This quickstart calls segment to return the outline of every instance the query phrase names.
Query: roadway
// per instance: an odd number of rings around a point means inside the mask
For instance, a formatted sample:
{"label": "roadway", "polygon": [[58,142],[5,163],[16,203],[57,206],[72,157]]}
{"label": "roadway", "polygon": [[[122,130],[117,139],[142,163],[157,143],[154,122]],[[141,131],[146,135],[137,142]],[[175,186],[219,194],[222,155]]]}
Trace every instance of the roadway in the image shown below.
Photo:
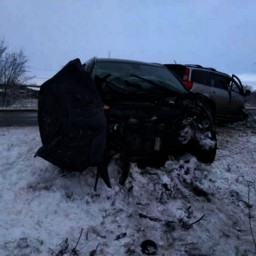
{"label": "roadway", "polygon": [[0,110],[0,127],[20,126],[34,126],[38,125],[37,120],[37,109],[13,109],[3,108],[1,109]]}
{"label": "roadway", "polygon": [[[28,109],[24,108],[24,109],[4,108],[0,108],[0,127],[20,126],[36,126],[38,125],[37,114],[37,109]],[[256,108],[254,107],[252,108],[247,108],[247,112],[254,118],[256,118]]]}

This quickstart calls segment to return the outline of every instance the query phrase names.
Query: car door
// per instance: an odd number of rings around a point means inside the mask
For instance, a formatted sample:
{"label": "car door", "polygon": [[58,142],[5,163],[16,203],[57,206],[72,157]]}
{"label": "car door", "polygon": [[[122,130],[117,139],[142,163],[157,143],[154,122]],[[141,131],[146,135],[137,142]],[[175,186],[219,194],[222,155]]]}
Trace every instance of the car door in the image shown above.
{"label": "car door", "polygon": [[193,81],[193,86],[191,90],[193,92],[199,93],[209,98],[211,98],[211,79],[210,72],[206,71],[208,70],[203,70],[193,69],[192,71],[191,78],[192,83]]}
{"label": "car door", "polygon": [[245,98],[244,94],[243,87],[239,79],[239,78],[234,75],[232,75],[232,76],[229,87],[231,96],[231,100],[229,106],[229,113],[234,116],[240,115],[242,112],[244,106]]}
{"label": "car door", "polygon": [[219,75],[220,74],[215,73],[211,73],[211,98],[214,103],[215,103],[216,109],[216,115],[221,116],[223,116],[228,115],[229,111],[229,106],[231,103],[231,94],[229,88],[229,81],[228,77]]}

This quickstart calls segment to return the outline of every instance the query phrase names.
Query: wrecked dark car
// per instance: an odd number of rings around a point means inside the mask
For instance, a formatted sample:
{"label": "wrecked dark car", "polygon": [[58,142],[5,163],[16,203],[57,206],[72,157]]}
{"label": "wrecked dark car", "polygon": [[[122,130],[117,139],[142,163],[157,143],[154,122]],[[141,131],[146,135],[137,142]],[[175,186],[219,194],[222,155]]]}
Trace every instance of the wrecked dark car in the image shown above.
{"label": "wrecked dark car", "polygon": [[39,93],[38,110],[38,120],[41,139],[43,146],[37,151],[35,156],[41,157],[64,170],[71,171],[82,171],[91,166],[98,166],[96,184],[99,176],[103,178],[107,186],[111,186],[109,179],[107,166],[113,156],[119,154],[122,171],[119,183],[124,184],[129,172],[129,162],[136,162],[139,167],[153,166],[160,167],[167,161],[169,156],[177,156],[187,153],[191,153],[200,161],[206,163],[212,163],[215,157],[217,145],[215,132],[207,98],[199,94],[190,93],[179,79],[177,78],[162,65],[127,60],[92,58],[82,65],[79,58],[71,61],[54,76],[42,85]]}

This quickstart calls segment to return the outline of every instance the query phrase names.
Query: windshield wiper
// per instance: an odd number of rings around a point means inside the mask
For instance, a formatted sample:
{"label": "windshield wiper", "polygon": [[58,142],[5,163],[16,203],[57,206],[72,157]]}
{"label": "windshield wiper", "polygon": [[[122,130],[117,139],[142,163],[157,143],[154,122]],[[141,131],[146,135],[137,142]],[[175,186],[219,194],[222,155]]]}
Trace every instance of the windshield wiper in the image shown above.
{"label": "windshield wiper", "polygon": [[130,87],[134,89],[141,90],[143,88],[140,84],[136,83],[133,83],[128,80],[124,80],[125,83]]}
{"label": "windshield wiper", "polygon": [[103,84],[110,76],[111,78],[111,74],[109,73],[105,75],[101,77],[102,76],[96,75],[95,74],[95,79],[96,83]]}
{"label": "windshield wiper", "polygon": [[138,75],[134,74],[130,74],[130,76],[138,78],[147,82],[155,87],[158,87],[156,88],[163,90],[161,91],[165,91],[169,92],[171,91],[167,88],[159,84],[154,81]]}
{"label": "windshield wiper", "polygon": [[[133,90],[141,90],[142,88],[142,86],[138,83],[133,83],[125,79],[124,77],[120,76],[114,76],[110,74],[107,74],[101,78],[99,78],[103,84],[104,82],[105,84],[105,86],[111,89],[116,91],[129,93],[132,92],[136,92]],[[124,83],[128,86],[123,86],[122,83]]]}

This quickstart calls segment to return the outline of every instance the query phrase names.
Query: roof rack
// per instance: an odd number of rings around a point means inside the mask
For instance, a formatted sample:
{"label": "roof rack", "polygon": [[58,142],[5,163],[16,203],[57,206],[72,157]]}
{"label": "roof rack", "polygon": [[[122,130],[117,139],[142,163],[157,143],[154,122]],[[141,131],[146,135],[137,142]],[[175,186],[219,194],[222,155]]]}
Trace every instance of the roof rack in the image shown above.
{"label": "roof rack", "polygon": [[208,67],[203,67],[206,69],[214,71],[218,71],[214,68]]}
{"label": "roof rack", "polygon": [[196,64],[185,64],[185,66],[194,67],[203,68],[203,66]]}
{"label": "roof rack", "polygon": [[196,64],[184,64],[187,66],[192,67],[201,68],[213,71],[218,71],[214,68],[208,67],[204,67],[200,65]]}

